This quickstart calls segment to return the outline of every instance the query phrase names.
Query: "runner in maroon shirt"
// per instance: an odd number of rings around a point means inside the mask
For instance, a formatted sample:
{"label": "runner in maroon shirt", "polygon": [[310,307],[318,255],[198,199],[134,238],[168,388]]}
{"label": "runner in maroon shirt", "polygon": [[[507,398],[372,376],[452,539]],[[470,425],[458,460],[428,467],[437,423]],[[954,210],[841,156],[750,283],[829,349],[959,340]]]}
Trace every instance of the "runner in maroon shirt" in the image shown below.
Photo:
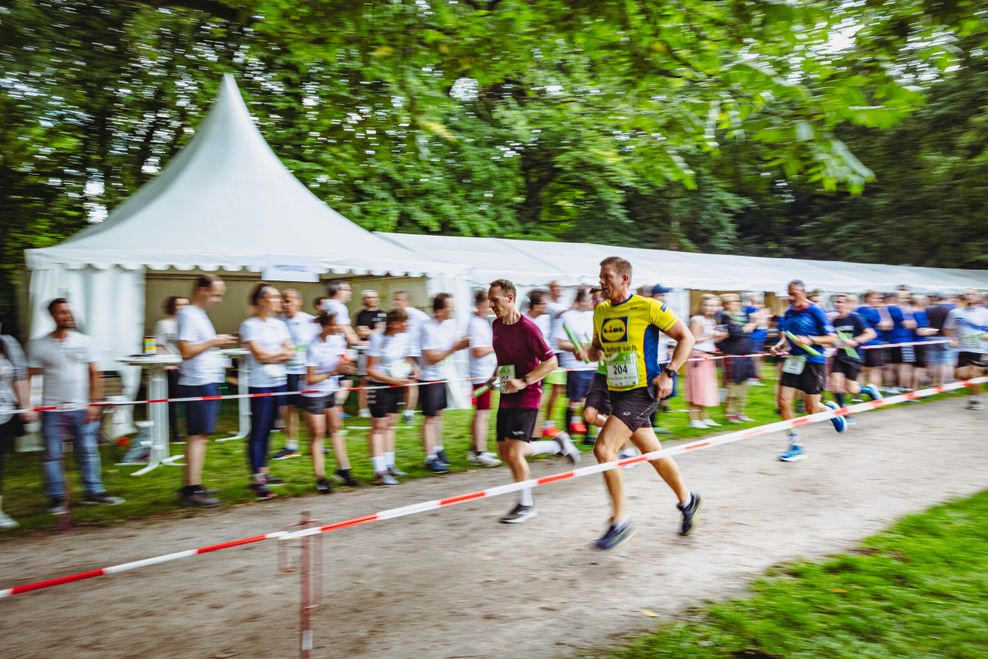
{"label": "runner in maroon shirt", "polygon": [[[500,278],[491,283],[488,293],[490,303],[496,317],[493,326],[493,344],[498,366],[488,384],[501,390],[496,426],[496,435],[499,457],[509,465],[516,483],[531,478],[526,456],[545,454],[564,454],[574,465],[579,459],[580,453],[567,435],[561,432],[554,440],[531,441],[541,402],[542,380],[558,366],[558,361],[536,324],[519,313],[516,306],[516,289],[512,282]],[[505,523],[520,523],[536,514],[531,487],[519,492],[519,503],[500,520]]]}

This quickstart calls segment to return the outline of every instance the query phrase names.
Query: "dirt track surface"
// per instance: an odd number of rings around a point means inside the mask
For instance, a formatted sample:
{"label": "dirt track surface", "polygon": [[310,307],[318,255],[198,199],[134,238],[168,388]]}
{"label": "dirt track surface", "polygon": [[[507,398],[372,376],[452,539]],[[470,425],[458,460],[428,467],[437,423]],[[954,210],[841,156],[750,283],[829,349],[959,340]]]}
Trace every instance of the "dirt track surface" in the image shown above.
{"label": "dirt track surface", "polygon": [[[743,594],[747,583],[775,563],[802,557],[816,558],[848,548],[901,516],[988,487],[988,413],[964,411],[961,398],[862,415],[848,433],[836,436],[829,422],[802,429],[810,458],[787,465],[774,460],[784,440],[781,435],[761,437],[679,458],[690,487],[702,489],[705,505],[698,527],[688,539],[675,535],[678,517],[672,496],[647,464],[626,472],[628,497],[638,535],[614,553],[601,555],[587,546],[602,531],[608,508],[599,475],[536,489],[537,517],[517,526],[497,524],[497,518],[515,503],[511,495],[325,535],[325,602],[315,613],[315,656],[465,657],[566,655],[610,643],[656,624],[643,610],[653,611],[665,618],[708,600]],[[271,541],[0,600],[0,628],[4,657],[288,657],[297,655],[298,576],[277,572],[275,542]],[[509,475],[504,468],[409,482],[392,489],[363,488],[326,497],[275,501],[183,518],[4,542],[0,556],[0,584],[4,587],[280,529],[309,508],[324,523],[428,499],[459,494],[505,482]],[[564,462],[544,461],[533,466],[536,476],[565,470]]]}

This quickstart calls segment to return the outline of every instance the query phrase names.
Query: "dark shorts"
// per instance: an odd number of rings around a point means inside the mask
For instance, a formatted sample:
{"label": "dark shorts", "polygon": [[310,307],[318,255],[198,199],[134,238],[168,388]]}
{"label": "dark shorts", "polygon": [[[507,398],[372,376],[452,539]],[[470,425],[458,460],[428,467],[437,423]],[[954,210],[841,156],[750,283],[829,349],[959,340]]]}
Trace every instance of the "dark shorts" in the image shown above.
{"label": "dark shorts", "polygon": [[864,366],[868,368],[879,368],[885,366],[885,349],[880,347],[873,348],[861,349],[864,357]]}
{"label": "dark shorts", "polygon": [[[302,374],[287,374],[286,388],[285,391],[291,392],[296,391],[300,391],[306,388],[305,381],[305,376]],[[292,394],[281,397],[280,405],[283,406],[293,405],[301,409],[306,409],[305,404],[300,394]]]}
{"label": "dark shorts", "polygon": [[[219,414],[220,400],[210,400],[208,401],[194,401],[185,403],[185,412],[188,436],[202,435],[209,435],[214,434]],[[180,398],[192,397],[213,396],[219,395],[219,386],[215,383],[201,385],[178,385],[178,394]]]}
{"label": "dark shorts", "polygon": [[447,399],[446,386],[446,382],[433,382],[420,385],[420,399],[422,412],[425,417],[435,417],[448,406]]}
{"label": "dark shorts", "polygon": [[842,373],[846,379],[856,381],[864,365],[862,361],[849,358],[841,352],[833,358],[831,366],[831,373]]}
{"label": "dark shorts", "polygon": [[888,359],[888,363],[893,364],[913,364],[915,361],[915,357],[914,346],[902,346],[898,347],[893,347],[889,348]]}
{"label": "dark shorts", "polygon": [[799,390],[807,394],[820,394],[824,389],[826,365],[822,363],[807,362],[802,372],[799,375],[781,372],[780,386],[792,388]]}
{"label": "dark shorts", "polygon": [[566,396],[571,402],[576,401],[581,401],[585,399],[595,375],[595,371],[589,370],[568,371],[566,386]]}
{"label": "dark shorts", "polygon": [[[383,418],[390,414],[397,414],[399,405],[403,398],[403,388],[386,388],[384,389],[368,389],[368,402],[370,411],[373,418]],[[374,381],[369,381],[367,385],[371,387],[388,386]]]}
{"label": "dark shorts", "polygon": [[301,407],[304,411],[314,415],[318,415],[324,413],[325,411],[334,407],[336,403],[335,393],[322,396],[300,396],[301,400]]}
{"label": "dark shorts", "polygon": [[962,351],[958,353],[957,368],[963,368],[968,366],[972,366],[975,361],[981,361],[982,355],[979,353]]}
{"label": "dark shorts", "polygon": [[475,398],[475,409],[479,411],[490,410],[492,406],[492,391],[488,390],[480,396]]}
{"label": "dark shorts", "polygon": [[615,416],[619,419],[633,432],[643,427],[651,427],[651,416],[659,403],[649,389],[644,387],[624,391],[610,391],[609,393],[612,410],[611,416]]}
{"label": "dark shorts", "polygon": [[598,410],[601,414],[608,415],[611,413],[611,404],[609,391],[607,387],[605,374],[595,373],[588,391],[585,403],[586,407],[592,407]]}
{"label": "dark shorts", "polygon": [[496,420],[496,440],[501,441],[511,439],[529,442],[534,434],[539,409],[520,409],[510,408],[498,410]]}

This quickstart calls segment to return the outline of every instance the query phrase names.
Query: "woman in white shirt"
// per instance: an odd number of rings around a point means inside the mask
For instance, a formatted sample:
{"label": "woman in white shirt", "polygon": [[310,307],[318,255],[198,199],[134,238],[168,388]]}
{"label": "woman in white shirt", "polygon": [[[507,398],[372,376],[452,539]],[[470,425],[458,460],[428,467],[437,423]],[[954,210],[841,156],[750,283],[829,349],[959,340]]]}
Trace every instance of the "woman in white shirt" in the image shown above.
{"label": "woman in white shirt", "polygon": [[395,466],[395,426],[399,404],[404,396],[403,388],[414,383],[419,376],[418,366],[415,360],[415,348],[408,332],[408,314],[402,309],[394,309],[386,315],[384,332],[372,334],[368,348],[367,374],[372,387],[391,386],[391,388],[375,388],[370,391],[370,409],[372,417],[372,431],[370,435],[370,450],[375,474],[374,485],[398,485],[395,476],[406,475]]}
{"label": "woman in white shirt", "polygon": [[[293,357],[294,349],[289,331],[284,322],[277,317],[281,309],[281,297],[278,289],[262,282],[254,288],[250,296],[250,302],[254,309],[254,314],[240,325],[241,342],[250,352],[247,362],[249,367],[248,384],[250,394],[269,394],[283,392],[287,379],[285,363]],[[251,426],[248,444],[248,455],[253,481],[251,486],[257,499],[266,500],[275,496],[267,487],[274,485],[281,485],[283,481],[270,475],[267,464],[270,433],[277,418],[281,397],[277,396],[250,397]]]}
{"label": "woman in white shirt", "polygon": [[700,312],[690,319],[690,329],[696,340],[687,368],[686,389],[685,396],[690,405],[691,428],[701,429],[721,425],[711,419],[707,410],[720,405],[715,362],[710,358],[717,350],[715,343],[726,338],[726,332],[717,329],[715,317],[720,307],[720,299],[714,295],[703,295]]}
{"label": "woman in white shirt", "polygon": [[[163,305],[164,317],[155,324],[154,331],[156,353],[160,355],[173,355],[182,357],[177,342],[178,334],[177,313],[191,302],[185,296],[168,296]],[[178,423],[178,404],[169,403],[168,408],[170,433],[172,442],[179,442],[181,438]],[[168,394],[169,399],[178,397],[179,366],[166,367]]]}
{"label": "woman in white shirt", "polygon": [[316,319],[321,329],[320,334],[311,340],[306,353],[306,365],[305,386],[301,395],[310,442],[313,467],[317,482],[316,488],[319,493],[328,494],[332,489],[325,472],[325,457],[323,451],[323,440],[328,427],[339,468],[336,473],[347,485],[354,486],[358,484],[351,474],[347,449],[342,433],[342,421],[336,403],[336,394],[339,389],[339,375],[355,373],[355,368],[346,355],[346,339],[342,329],[336,322],[337,314],[329,312],[324,312]]}

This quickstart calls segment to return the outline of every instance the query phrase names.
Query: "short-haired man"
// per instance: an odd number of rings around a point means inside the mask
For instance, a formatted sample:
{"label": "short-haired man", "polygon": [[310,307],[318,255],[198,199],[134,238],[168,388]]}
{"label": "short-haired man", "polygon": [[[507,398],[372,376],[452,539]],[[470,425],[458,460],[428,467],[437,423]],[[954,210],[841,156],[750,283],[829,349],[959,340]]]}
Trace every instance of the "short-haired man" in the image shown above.
{"label": "short-haired man", "polygon": [[[807,414],[822,412],[828,408],[839,409],[835,403],[820,403],[825,381],[826,358],[823,353],[823,346],[836,344],[837,340],[836,333],[824,310],[808,299],[803,281],[793,280],[787,285],[788,295],[791,305],[784,315],[780,340],[769,349],[773,355],[778,355],[788,343],[789,354],[783,363],[777,397],[777,402],[783,420],[794,418],[793,401],[797,390],[802,392]],[[791,462],[803,459],[805,452],[794,428],[786,431],[789,448],[779,456],[780,461]],[[837,432],[845,432],[847,425],[846,418],[837,414],[832,420]]]}
{"label": "short-haired man", "polygon": [[[492,326],[494,352],[497,358],[497,370],[488,382],[489,386],[499,382],[501,391],[496,424],[496,437],[499,455],[509,466],[515,482],[529,480],[530,472],[526,458],[533,455],[563,453],[575,464],[579,459],[579,452],[566,435],[561,432],[555,440],[534,440],[533,435],[541,404],[542,380],[557,367],[558,361],[540,329],[530,317],[521,314],[517,308],[516,287],[509,280],[500,279],[492,281],[488,290],[489,301],[496,318]],[[519,503],[500,520],[504,523],[520,523],[536,515],[531,487],[519,491]]]}
{"label": "short-haired man", "polygon": [[[300,292],[293,288],[284,288],[282,292],[281,319],[288,328],[294,349],[293,358],[285,363],[286,375],[286,391],[295,392],[305,389],[306,361],[308,349],[313,340],[320,330],[313,316],[303,311],[303,299]],[[298,436],[299,430],[299,409],[303,408],[305,403],[300,393],[282,397],[280,413],[284,424],[285,440],[284,446],[271,457],[276,461],[300,456]]]}
{"label": "short-haired man", "polygon": [[[393,295],[393,301],[396,307],[406,312],[407,316],[407,331],[412,341],[412,348],[413,354],[419,354],[420,348],[418,341],[421,324],[429,320],[428,314],[412,305],[409,292],[405,290],[398,290]],[[405,404],[405,409],[402,414],[403,423],[411,424],[413,420],[413,415],[418,403],[419,393],[418,387],[412,386],[406,388],[404,400]]]}
{"label": "short-haired man", "polygon": [[[179,389],[181,397],[199,398],[219,395],[218,385],[224,380],[223,365],[217,348],[236,345],[236,337],[228,334],[217,334],[206,311],[221,302],[225,293],[225,284],[219,277],[211,274],[202,274],[195,282],[190,304],[178,314],[178,345],[183,361],[180,366]],[[183,486],[180,492],[181,504],[190,506],[207,507],[218,505],[219,501],[209,496],[202,484],[202,475],[208,438],[215,430],[219,412],[219,400],[199,400],[185,403],[186,426],[188,435],[185,447],[185,466]]]}
{"label": "short-haired man", "polygon": [[928,369],[932,385],[942,385],[950,380],[953,367],[953,351],[950,346],[944,329],[947,318],[951,310],[955,308],[957,304],[951,304],[943,294],[931,294],[930,299],[930,305],[925,310],[930,327],[937,332],[929,337],[931,342],[927,349],[927,359]]}
{"label": "short-haired man", "polygon": [[457,338],[457,328],[453,319],[453,301],[450,295],[440,292],[433,299],[433,317],[419,326],[418,344],[421,352],[422,374],[421,397],[424,420],[422,427],[422,441],[426,459],[426,468],[434,473],[448,473],[449,461],[443,444],[441,415],[447,406],[446,383],[441,370],[443,362],[454,353],[469,346],[469,337]]}
{"label": "short-haired man", "polygon": [[[487,291],[482,290],[475,293],[475,312],[467,324],[467,337],[469,341],[469,373],[471,387],[475,388],[492,376],[496,370],[497,360],[493,347],[493,336],[490,317],[491,310]],[[468,456],[470,461],[485,467],[496,467],[502,463],[494,454],[487,451],[488,424],[493,392],[489,389],[474,399],[474,413],[471,425],[471,432],[473,444]]]}
{"label": "short-haired man", "polygon": [[[607,363],[606,379],[612,411],[598,437],[594,449],[598,462],[612,462],[620,450],[630,439],[643,454],[659,450],[661,446],[651,426],[650,417],[659,401],[671,393],[674,374],[683,366],[695,342],[693,335],[677,316],[661,302],[630,293],[632,264],[621,257],[608,257],[601,262],[599,276],[605,299],[594,311],[594,336],[589,358]],[[622,470],[612,469],[602,473],[612,503],[612,515],[605,533],[594,544],[600,550],[611,550],[627,541],[634,533],[625,508]],[[689,492],[673,458],[663,457],[650,462],[675,495],[682,518],[680,533],[685,536],[690,532],[701,503],[700,492]],[[666,332],[677,344],[668,365],[659,365],[657,358],[658,332]]]}
{"label": "short-haired man", "polygon": [[[598,363],[590,361],[585,351],[589,345],[593,335],[593,307],[587,290],[581,287],[576,293],[573,308],[563,312],[554,334],[553,339],[560,365],[566,372],[566,396],[568,400],[568,433],[573,437],[580,435],[588,436],[588,427],[583,422],[581,413]],[[580,344],[572,343],[574,337]]]}
{"label": "short-haired man", "polygon": [[[356,332],[361,346],[368,346],[371,335],[375,332],[384,329],[386,314],[379,306],[379,297],[377,291],[371,289],[367,289],[361,292],[361,299],[363,307],[356,317]],[[358,374],[360,388],[358,392],[358,409],[360,418],[371,418],[368,401],[366,366],[366,352],[362,351],[358,361]]]}
{"label": "short-haired man", "polygon": [[[978,377],[984,368],[984,356],[988,351],[988,310],[981,303],[977,291],[969,288],[962,296],[960,305],[950,311],[944,326],[944,330],[955,348],[959,350],[955,375],[959,379],[964,380]],[[980,396],[983,385],[970,386],[967,410],[983,410],[984,406]]]}
{"label": "short-haired man", "polygon": [[882,347],[885,343],[883,334],[892,328],[893,323],[885,306],[883,294],[877,291],[869,290],[863,294],[863,304],[855,310],[876,333],[875,337],[864,346],[864,353],[863,376],[865,381],[876,388],[883,387],[883,372],[885,364],[886,350]]}
{"label": "short-haired man", "polygon": [[92,404],[101,401],[102,388],[91,339],[77,331],[71,307],[65,298],[56,298],[49,303],[48,310],[55,324],[53,332],[29,342],[28,363],[30,376],[43,375],[42,405],[58,406],[58,410],[41,412],[41,428],[45,446],[45,454],[42,461],[45,492],[50,502],[49,513],[62,514],[67,512],[67,498],[62,462],[63,440],[70,436],[85,490],[84,505],[123,503],[123,498],[107,495],[101,479],[101,463],[97,440],[101,407]]}
{"label": "short-haired man", "polygon": [[830,373],[830,389],[839,407],[845,407],[845,397],[848,393],[853,396],[860,392],[865,394],[873,400],[880,400],[882,396],[878,389],[871,384],[859,385],[857,380],[863,366],[863,350],[857,350],[876,337],[876,333],[861,316],[853,311],[850,297],[845,294],[836,294],[833,299],[836,315],[832,322],[838,339],[836,351],[832,359]]}

